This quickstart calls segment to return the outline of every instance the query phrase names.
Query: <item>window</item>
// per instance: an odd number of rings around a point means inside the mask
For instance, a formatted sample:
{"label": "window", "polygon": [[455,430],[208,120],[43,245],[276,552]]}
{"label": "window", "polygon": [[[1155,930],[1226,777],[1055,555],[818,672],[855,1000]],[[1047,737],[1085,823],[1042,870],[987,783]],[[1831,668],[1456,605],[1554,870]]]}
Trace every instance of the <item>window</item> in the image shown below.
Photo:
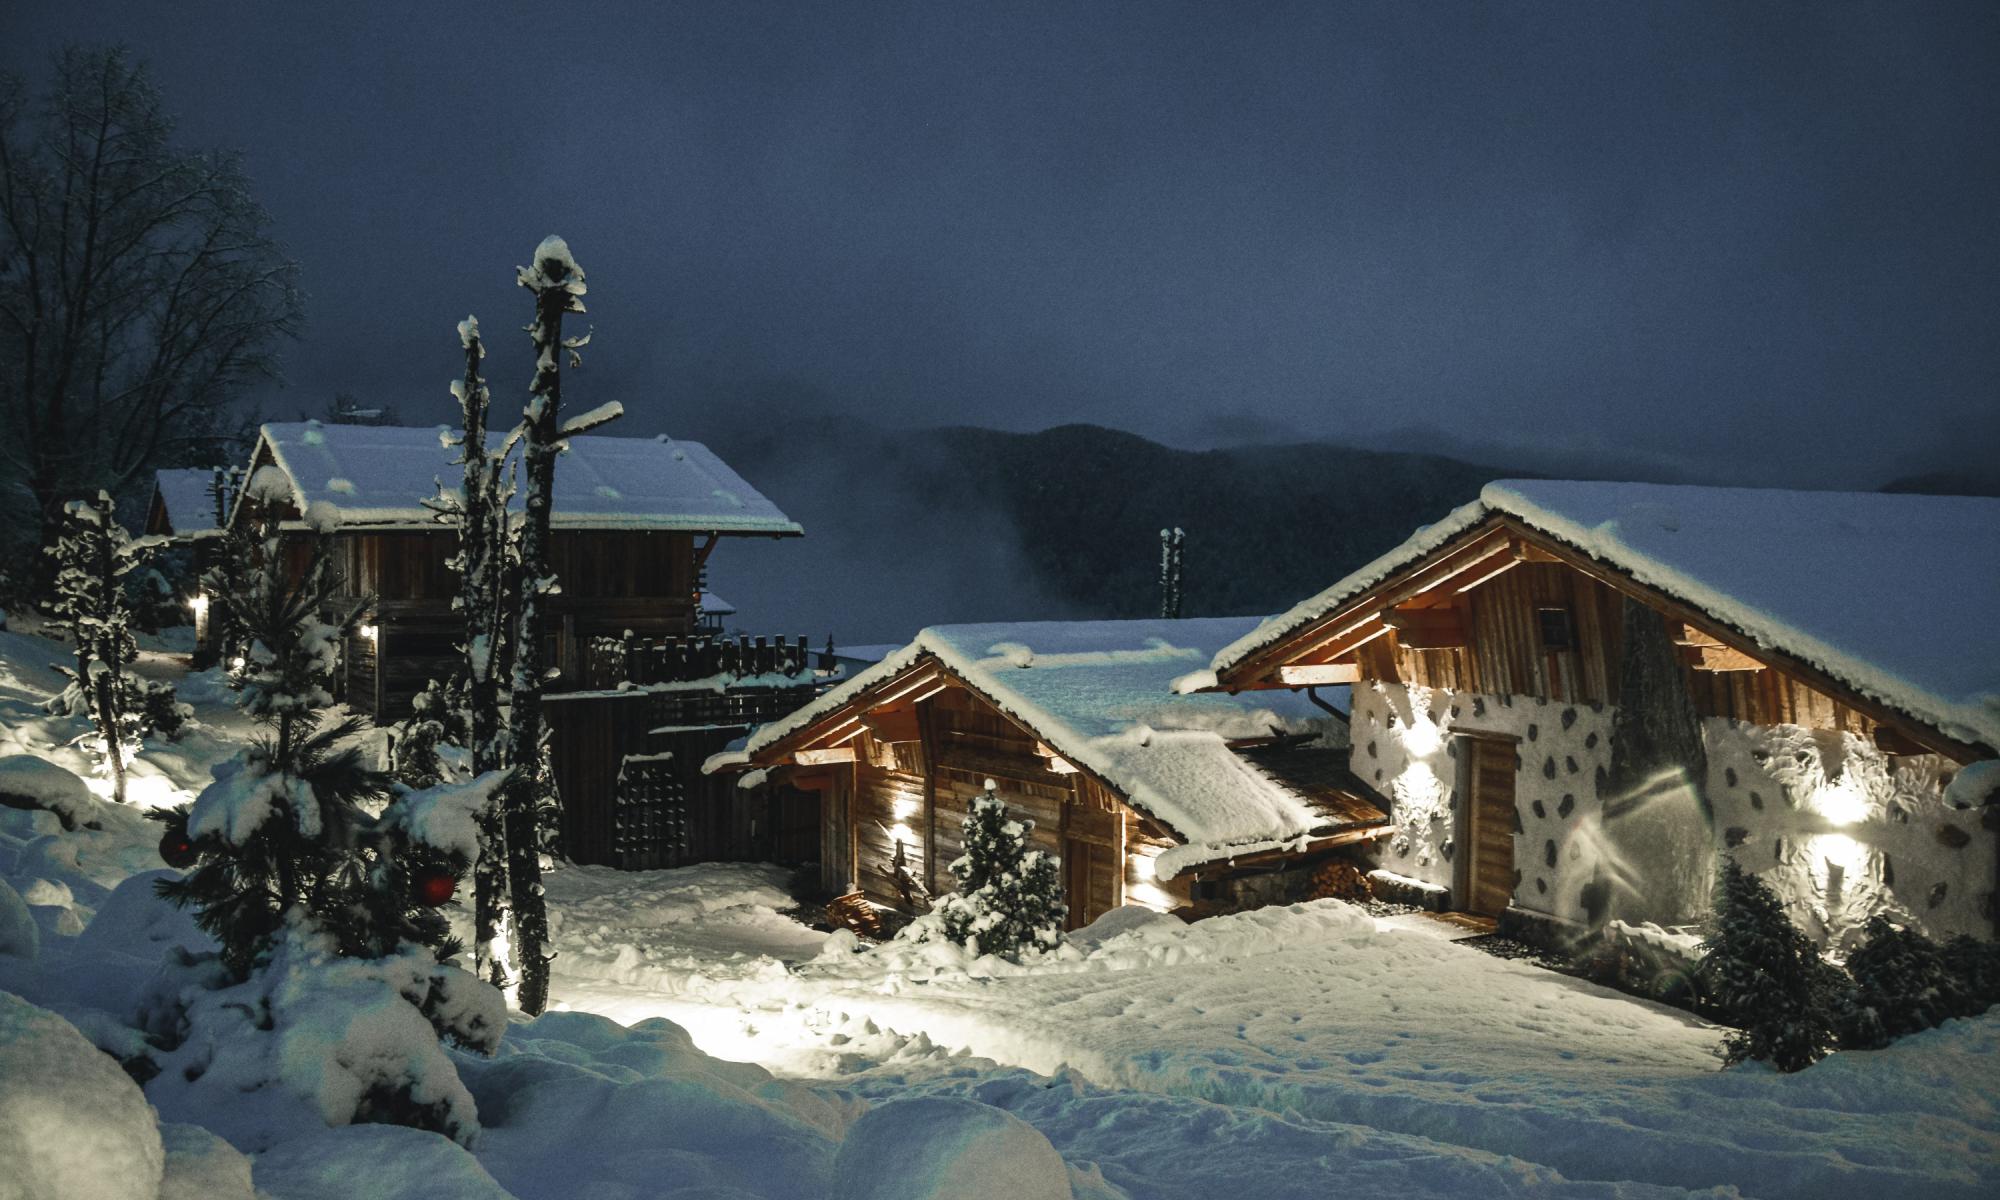
{"label": "window", "polygon": [[1574,649],[1575,645],[1570,613],[1568,609],[1559,607],[1544,607],[1536,610],[1541,644],[1545,651],[1565,651]]}

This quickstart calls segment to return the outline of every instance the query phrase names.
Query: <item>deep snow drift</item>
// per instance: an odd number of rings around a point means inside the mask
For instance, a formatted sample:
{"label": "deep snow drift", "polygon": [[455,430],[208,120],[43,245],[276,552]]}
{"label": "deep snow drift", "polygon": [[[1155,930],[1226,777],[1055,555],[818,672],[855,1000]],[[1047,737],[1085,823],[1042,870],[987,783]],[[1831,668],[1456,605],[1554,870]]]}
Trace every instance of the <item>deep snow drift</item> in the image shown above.
{"label": "deep snow drift", "polygon": [[[92,796],[82,813],[101,828],[65,832],[52,813],[0,812],[0,985],[0,1196],[251,1197],[369,1200],[392,1197],[844,1197],[1309,1197],[1368,1192],[1410,1197],[1981,1196],[2000,1190],[2000,1016],[1956,1022],[1875,1053],[1841,1053],[1796,1076],[1718,1068],[1719,1031],[1685,1015],[1427,936],[1423,920],[1384,922],[1332,900],[1185,925],[1141,910],[1119,910],[1028,967],[968,957],[946,944],[859,947],[851,935],[816,933],[788,917],[785,870],[722,863],[648,874],[570,867],[550,875],[558,1012],[510,1025],[495,1058],[448,1052],[483,1129],[468,1150],[437,1134],[375,1124],[334,1128],[273,1092],[155,1080],[143,1092],[102,1049],[127,1058],[147,1050],[134,1016],[169,947],[207,944],[189,919],[153,896],[158,825]],[[30,755],[93,779],[73,722],[39,714],[61,646],[0,633],[0,753]],[[180,742],[148,745],[135,766],[142,806],[187,801],[246,734],[210,680],[183,689],[201,723]]]}

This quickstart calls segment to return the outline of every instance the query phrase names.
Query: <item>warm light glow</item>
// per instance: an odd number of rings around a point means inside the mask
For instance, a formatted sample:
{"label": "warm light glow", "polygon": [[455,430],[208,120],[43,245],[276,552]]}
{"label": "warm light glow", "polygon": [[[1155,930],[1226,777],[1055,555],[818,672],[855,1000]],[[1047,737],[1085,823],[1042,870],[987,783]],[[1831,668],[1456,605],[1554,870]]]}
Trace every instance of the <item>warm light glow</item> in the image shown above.
{"label": "warm light glow", "polygon": [[1823,834],[1810,839],[1812,852],[1822,859],[1824,863],[1840,866],[1850,879],[1861,873],[1867,862],[1868,850],[1865,844],[1844,834]]}
{"label": "warm light glow", "polygon": [[1156,870],[1153,855],[1134,855],[1131,859],[1132,875],[1138,880],[1145,882],[1153,881],[1156,877]]}
{"label": "warm light glow", "polygon": [[1858,782],[1848,774],[1838,779],[1821,785],[1812,794],[1811,807],[1834,826],[1848,826],[1864,820],[1868,814],[1868,800]]}
{"label": "warm light glow", "polygon": [[188,600],[188,607],[198,620],[205,615],[209,606],[209,598],[204,594],[196,594]]}
{"label": "warm light glow", "polygon": [[370,624],[357,625],[356,632],[358,636],[371,642],[375,642],[379,636],[377,626]]}
{"label": "warm light glow", "polygon": [[902,794],[898,794],[893,801],[893,816],[898,823],[905,822],[920,814],[922,806],[922,798]]}
{"label": "warm light glow", "polygon": [[1401,739],[1406,749],[1412,757],[1421,758],[1428,757],[1443,748],[1443,738],[1438,726],[1428,720],[1419,719],[1408,725]]}
{"label": "warm light glow", "polygon": [[246,661],[244,657],[239,655],[234,657],[230,660],[230,666],[232,671],[242,671],[246,665]]}

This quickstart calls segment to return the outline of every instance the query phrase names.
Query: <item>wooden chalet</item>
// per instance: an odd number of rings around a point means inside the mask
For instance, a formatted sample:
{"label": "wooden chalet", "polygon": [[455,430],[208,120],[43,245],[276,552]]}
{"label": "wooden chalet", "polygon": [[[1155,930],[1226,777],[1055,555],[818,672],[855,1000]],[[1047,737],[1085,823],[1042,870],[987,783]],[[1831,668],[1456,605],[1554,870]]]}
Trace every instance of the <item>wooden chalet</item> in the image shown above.
{"label": "wooden chalet", "polygon": [[188,577],[196,586],[187,598],[192,613],[197,645],[197,666],[213,665],[213,650],[208,648],[208,622],[207,599],[199,593],[198,582],[210,565],[226,522],[237,479],[237,471],[226,468],[185,468],[157,470],[143,528],[144,534],[172,539],[173,544],[187,548]]}
{"label": "wooden chalet", "polygon": [[[688,637],[698,633],[701,571],[721,537],[792,537],[804,531],[705,447],[693,442],[582,436],[571,438],[556,470],[551,556],[562,590],[548,600],[553,627],[547,660],[559,671],[553,692],[593,686],[595,648],[603,639]],[[370,602],[365,623],[344,649],[344,699],[352,709],[383,719],[400,717],[430,678],[446,679],[456,667],[463,623],[450,607],[458,582],[448,564],[456,538],[425,503],[461,477],[438,429],[305,423],[263,425],[250,465],[252,475],[268,467],[283,474],[286,517],[296,519],[311,505],[328,505],[339,517],[335,554],[344,598]],[[246,519],[241,505],[231,520]]]}
{"label": "wooden chalet", "polygon": [[[723,638],[703,615],[703,578],[708,555],[724,537],[795,537],[804,531],[705,447],[692,442],[583,436],[569,438],[555,474],[552,555],[561,590],[546,601],[552,614],[546,659],[556,670],[544,698],[556,784],[563,800],[565,851],[573,861],[641,869],[716,859],[813,860],[816,816],[777,796],[759,813],[745,811],[732,791],[699,773],[702,761],[755,726],[808,702],[838,675],[799,638]],[[457,539],[426,502],[462,478],[444,430],[310,422],[264,425],[250,465],[252,485],[229,519],[249,520],[261,497],[277,495],[287,522],[325,505],[339,520],[332,537],[342,603],[366,602],[364,621],[344,645],[340,696],[350,708],[385,723],[405,715],[416,692],[459,671],[463,623],[451,606],[458,582],[448,563]]]}
{"label": "wooden chalet", "polygon": [[[1878,912],[1933,933],[1992,935],[1996,915],[1995,772],[1984,767],[2000,750],[2000,625],[1990,605],[2000,579],[2000,500],[1506,480],[1368,566],[1221,650],[1206,675],[1182,683],[1235,692],[1351,686],[1353,771],[1390,797],[1394,832],[1367,848],[1378,881],[1397,893],[1526,927],[1601,926],[1609,917],[1671,925],[1704,912],[1716,853],[1728,853],[1777,888],[1802,926],[1824,941],[1843,944]],[[1619,706],[1627,697],[1623,639],[1634,609],[1657,615],[1680,653],[1679,684],[1701,722],[1706,777],[1663,781],[1644,794],[1606,794]]]}
{"label": "wooden chalet", "polygon": [[1381,835],[1387,819],[1372,792],[1348,771],[1344,752],[1317,747],[1325,730],[1300,731],[1299,704],[1271,706],[1224,696],[1176,696],[1169,684],[1254,623],[1247,620],[1159,620],[938,626],[792,715],[758,729],[743,750],[711,758],[708,770],[726,777],[742,775],[746,805],[776,792],[816,797],[822,886],[830,894],[859,893],[874,904],[911,914],[954,886],[946,866],[961,853],[961,826],[970,802],[991,781],[1012,812],[1035,821],[1032,843],[1060,859],[1073,928],[1126,903],[1192,914],[1296,897],[1310,886],[1310,870],[1336,848]]}

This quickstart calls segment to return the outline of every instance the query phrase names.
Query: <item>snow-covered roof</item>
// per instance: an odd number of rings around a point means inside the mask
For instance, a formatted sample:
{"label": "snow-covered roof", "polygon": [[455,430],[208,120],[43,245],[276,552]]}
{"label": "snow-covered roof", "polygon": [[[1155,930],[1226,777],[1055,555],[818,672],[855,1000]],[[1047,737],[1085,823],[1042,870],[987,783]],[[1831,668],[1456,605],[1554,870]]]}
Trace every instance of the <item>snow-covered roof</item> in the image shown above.
{"label": "snow-covered roof", "polygon": [[215,528],[215,501],[211,491],[215,472],[208,468],[159,469],[155,474],[155,493],[164,506],[173,534],[187,536]]}
{"label": "snow-covered roof", "polygon": [[701,613],[719,616],[735,614],[738,610],[734,606],[714,592],[705,590],[701,593],[699,607]]}
{"label": "snow-covered roof", "polygon": [[[703,445],[692,441],[586,436],[571,437],[556,469],[552,523],[557,527],[796,535],[804,530]],[[322,502],[335,508],[343,524],[430,525],[435,517],[423,502],[435,495],[437,481],[454,490],[462,475],[448,429],[308,423],[265,424],[260,445],[289,479],[300,512]],[[512,504],[518,511],[523,499],[517,490]]]}
{"label": "snow-covered roof", "polygon": [[736,761],[747,761],[931,657],[1074,764],[1096,775],[1136,808],[1160,821],[1185,842],[1162,855],[1155,868],[1165,877],[1195,865],[1289,845],[1335,826],[1327,814],[1232,750],[1224,740],[1265,737],[1288,726],[1268,697],[1172,693],[1170,682],[1208,660],[1216,648],[1248,631],[1256,618],[1002,623],[930,627],[915,640],[789,717],[757,729]]}
{"label": "snow-covered roof", "polygon": [[2000,499],[1545,480],[1502,480],[1486,485],[1478,502],[1464,506],[1316,596],[1257,626],[1216,653],[1210,669],[1219,675],[1343,606],[1497,514],[1581,552],[1799,662],[1954,739],[2000,749],[2000,622],[1992,603],[2000,591]]}

